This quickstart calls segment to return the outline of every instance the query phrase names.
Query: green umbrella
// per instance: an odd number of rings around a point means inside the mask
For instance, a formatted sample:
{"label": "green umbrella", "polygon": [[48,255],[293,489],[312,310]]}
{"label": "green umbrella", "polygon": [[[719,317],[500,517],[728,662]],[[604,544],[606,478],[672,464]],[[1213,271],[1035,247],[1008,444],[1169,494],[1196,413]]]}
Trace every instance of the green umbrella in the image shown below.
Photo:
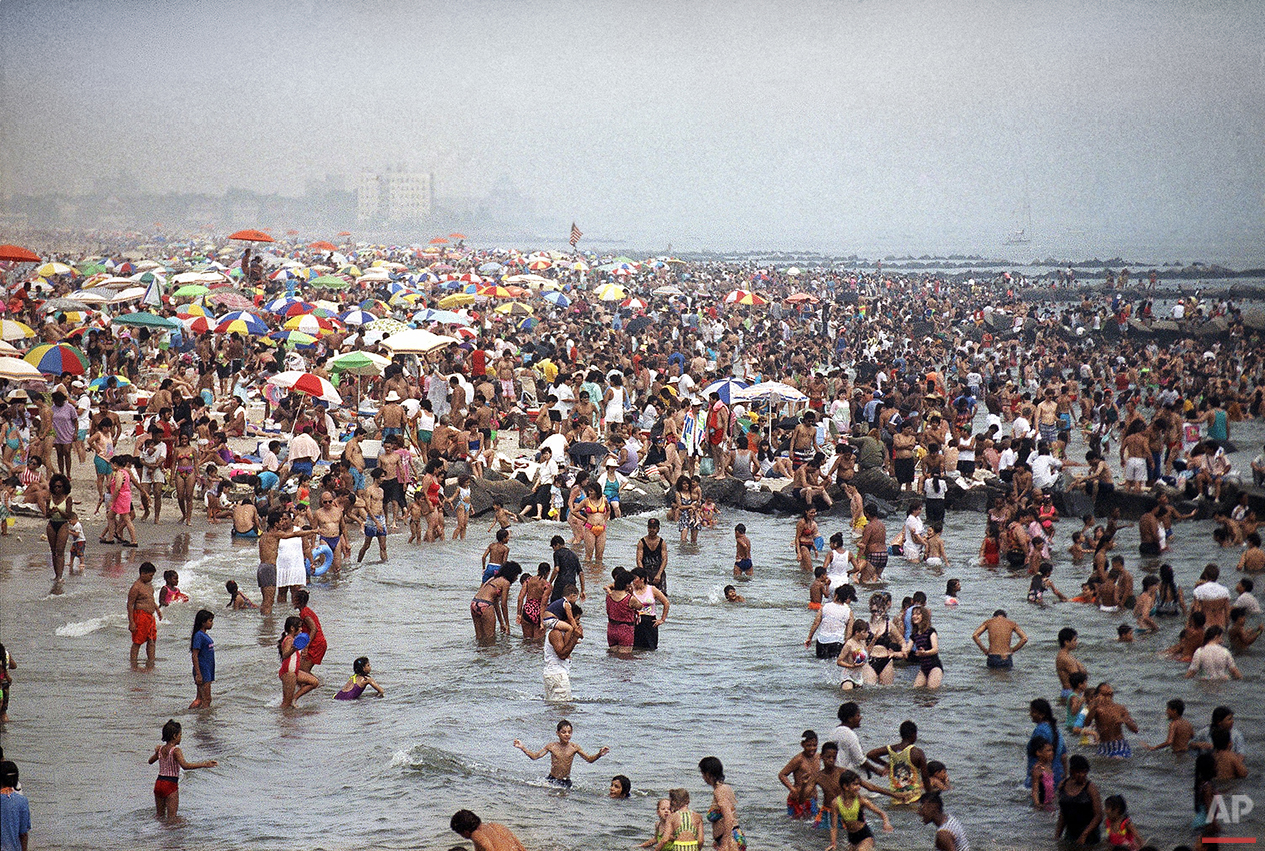
{"label": "green umbrella", "polygon": [[120,315],[111,320],[112,324],[136,327],[158,328],[172,330],[179,328],[179,323],[171,319],[147,312],[139,312]]}
{"label": "green umbrella", "polygon": [[341,289],[351,286],[349,282],[340,278],[328,275],[324,275],[307,282],[312,286],[320,288]]}
{"label": "green umbrella", "polygon": [[79,266],[78,270],[82,275],[87,276],[108,272],[108,270],[104,266],[94,262],[86,263]]}
{"label": "green umbrella", "polygon": [[327,363],[330,370],[336,373],[345,373],[357,375],[378,375],[382,373],[385,365],[389,365],[390,361],[380,356],[371,356],[361,351],[353,351],[332,359]]}
{"label": "green umbrella", "polygon": [[209,288],[205,286],[194,284],[187,284],[176,290],[172,295],[174,297],[195,297],[204,295],[210,292]]}

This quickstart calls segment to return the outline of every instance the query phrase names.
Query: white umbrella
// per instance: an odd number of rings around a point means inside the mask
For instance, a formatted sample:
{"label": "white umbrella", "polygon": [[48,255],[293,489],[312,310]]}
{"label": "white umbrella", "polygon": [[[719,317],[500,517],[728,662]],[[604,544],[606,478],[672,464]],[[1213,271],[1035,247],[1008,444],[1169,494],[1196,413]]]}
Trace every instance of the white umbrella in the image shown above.
{"label": "white umbrella", "polygon": [[410,329],[390,336],[382,340],[381,344],[396,354],[426,354],[458,342],[456,338],[444,335],[437,335],[423,329]]}
{"label": "white umbrella", "polygon": [[34,366],[21,358],[9,357],[0,357],[0,378],[15,382],[35,380],[44,380],[43,374]]}
{"label": "white umbrella", "polygon": [[94,304],[104,303],[109,300],[107,296],[100,292],[89,289],[74,291],[67,297],[75,301],[85,304]]}
{"label": "white umbrella", "polygon": [[147,287],[130,287],[132,288],[122,290],[109,300],[109,304],[118,304],[138,299],[146,295]]}
{"label": "white umbrella", "polygon": [[6,341],[0,339],[0,355],[15,355],[19,357],[21,356],[21,351]]}
{"label": "white umbrella", "polygon": [[806,402],[809,398],[803,393],[789,385],[779,382],[762,382],[747,388],[732,390],[731,397],[736,401]]}

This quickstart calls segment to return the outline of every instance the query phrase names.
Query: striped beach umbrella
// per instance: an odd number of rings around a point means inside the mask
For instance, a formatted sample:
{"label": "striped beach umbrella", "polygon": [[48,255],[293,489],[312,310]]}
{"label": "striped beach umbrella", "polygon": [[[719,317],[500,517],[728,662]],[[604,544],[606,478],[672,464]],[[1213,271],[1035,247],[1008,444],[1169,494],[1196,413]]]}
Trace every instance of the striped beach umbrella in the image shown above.
{"label": "striped beach umbrella", "polygon": [[292,317],[284,323],[283,328],[287,330],[300,331],[313,336],[319,336],[340,330],[340,323],[308,314]]}
{"label": "striped beach umbrella", "polygon": [[57,375],[68,373],[75,375],[84,375],[88,370],[88,358],[79,348],[66,343],[55,343],[36,346],[26,353],[23,359],[44,374]]}
{"label": "striped beach umbrella", "polygon": [[345,325],[352,326],[360,326],[376,320],[378,317],[362,309],[351,309],[337,316]]}
{"label": "striped beach umbrella", "polygon": [[6,341],[35,338],[36,333],[31,327],[19,321],[5,319],[0,321],[0,338]]}
{"label": "striped beach umbrella", "polygon": [[558,307],[564,308],[569,306],[571,302],[570,298],[562,292],[556,291],[546,291],[541,296],[544,300]]}
{"label": "striped beach umbrella", "polygon": [[315,345],[318,338],[302,331],[284,329],[268,333],[268,338],[280,344],[289,345],[293,347],[311,347]]}
{"label": "striped beach umbrella", "polygon": [[240,310],[231,312],[222,317],[214,329],[216,333],[224,334],[231,333],[240,333],[253,336],[262,336],[268,333],[268,327],[259,317],[252,313]]}
{"label": "striped beach umbrella", "polygon": [[116,375],[112,376],[105,376],[94,379],[89,383],[89,390],[92,392],[99,392],[104,390],[107,386],[109,378],[113,377],[119,387],[129,386],[133,383],[125,376],[121,375]]}

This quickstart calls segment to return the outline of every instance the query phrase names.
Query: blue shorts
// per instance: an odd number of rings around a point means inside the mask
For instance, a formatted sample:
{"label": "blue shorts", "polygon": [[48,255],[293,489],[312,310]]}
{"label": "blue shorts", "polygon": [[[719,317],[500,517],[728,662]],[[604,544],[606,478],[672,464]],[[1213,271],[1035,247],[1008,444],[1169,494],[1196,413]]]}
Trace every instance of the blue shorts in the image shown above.
{"label": "blue shorts", "polygon": [[481,581],[481,584],[486,584],[495,574],[501,568],[500,564],[489,563],[484,570]]}
{"label": "blue shorts", "polygon": [[383,438],[395,436],[403,436],[403,428],[388,427],[384,427],[381,432]]}
{"label": "blue shorts", "polygon": [[310,460],[291,461],[291,472],[296,475],[311,475],[313,470],[314,462]]}
{"label": "blue shorts", "polygon": [[749,572],[753,570],[753,564],[751,558],[743,558],[745,559],[736,560],[734,565],[737,570],[744,572]]}
{"label": "blue shorts", "polygon": [[364,533],[366,538],[380,537],[384,538],[388,535],[386,519],[384,515],[376,515],[366,519]]}
{"label": "blue shorts", "polygon": [[365,489],[365,478],[363,473],[358,468],[351,466],[349,470],[353,480],[353,489],[358,492]]}
{"label": "blue shorts", "polygon": [[276,473],[268,471],[263,471],[258,474],[261,488],[265,491],[275,490],[279,484],[279,478]]}

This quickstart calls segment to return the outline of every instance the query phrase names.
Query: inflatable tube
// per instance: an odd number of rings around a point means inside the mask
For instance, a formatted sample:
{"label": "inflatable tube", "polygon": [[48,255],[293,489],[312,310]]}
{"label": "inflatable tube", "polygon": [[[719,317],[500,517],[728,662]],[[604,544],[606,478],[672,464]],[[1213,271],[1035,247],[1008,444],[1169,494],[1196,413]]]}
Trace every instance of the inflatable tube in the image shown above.
{"label": "inflatable tube", "polygon": [[311,636],[307,633],[303,633],[301,632],[294,638],[293,645],[296,650],[302,650],[306,648],[310,642]]}
{"label": "inflatable tube", "polygon": [[817,535],[814,540],[814,549],[819,552],[823,549],[825,544],[825,540],[823,536]]}
{"label": "inflatable tube", "polygon": [[333,560],[333,552],[326,543],[322,543],[314,548],[311,561],[312,565],[312,574],[315,576],[321,576],[327,572]]}

